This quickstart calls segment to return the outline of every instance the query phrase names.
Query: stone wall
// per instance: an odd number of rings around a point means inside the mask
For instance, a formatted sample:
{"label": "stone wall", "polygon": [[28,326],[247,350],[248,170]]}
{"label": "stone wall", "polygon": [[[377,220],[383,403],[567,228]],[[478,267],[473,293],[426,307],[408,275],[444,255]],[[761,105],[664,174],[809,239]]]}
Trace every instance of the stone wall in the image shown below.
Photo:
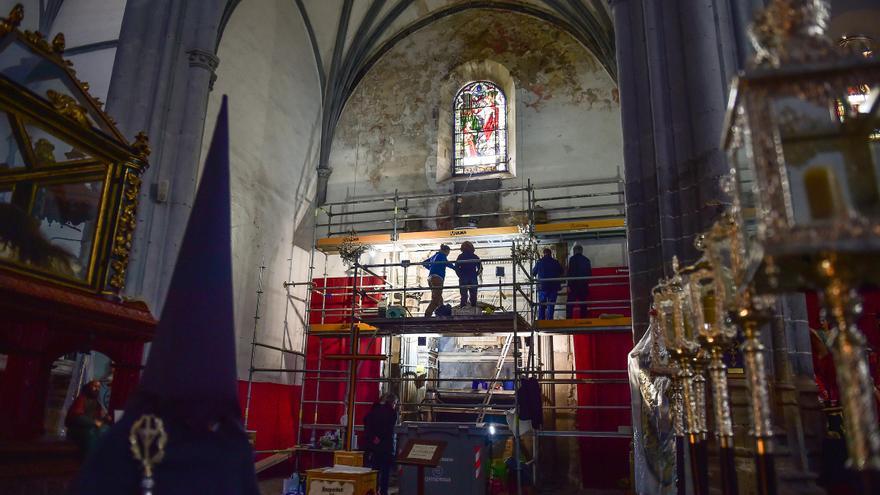
{"label": "stone wall", "polygon": [[[217,78],[209,98],[201,164],[207,150],[222,96],[229,97],[233,256],[233,268],[239,377],[246,380],[249,363],[260,265],[265,266],[257,340],[265,344],[301,349],[303,304],[294,301],[288,309],[283,281],[306,279],[311,239],[310,212],[312,207],[320,116],[320,88],[309,41],[301,17],[293,2],[282,0],[244,0],[232,15],[219,45]],[[258,347],[255,366],[275,368],[285,366],[278,351]],[[283,382],[293,379],[289,374],[258,374],[254,379]],[[304,298],[304,290],[291,291],[298,298]],[[293,368],[288,359],[286,367]]]}
{"label": "stone wall", "polygon": [[[502,187],[522,185],[530,178],[540,184],[554,184],[586,179],[618,176],[622,167],[622,138],[616,85],[590,52],[568,35],[549,23],[527,15],[479,9],[472,9],[443,18],[411,34],[388,51],[363,79],[345,107],[336,132],[330,158],[333,174],[330,178],[328,202],[381,194],[453,191],[453,181],[437,181],[437,166],[444,158],[442,133],[452,134],[451,126],[441,124],[444,114],[451,112],[452,100],[459,86],[463,66],[473,65],[500,66],[510,74],[514,83],[515,117],[515,141],[516,177],[501,180]],[[521,209],[521,197],[500,197],[502,208]],[[440,200],[425,207],[429,216],[452,208]],[[459,184],[457,190],[476,190],[476,184]]]}

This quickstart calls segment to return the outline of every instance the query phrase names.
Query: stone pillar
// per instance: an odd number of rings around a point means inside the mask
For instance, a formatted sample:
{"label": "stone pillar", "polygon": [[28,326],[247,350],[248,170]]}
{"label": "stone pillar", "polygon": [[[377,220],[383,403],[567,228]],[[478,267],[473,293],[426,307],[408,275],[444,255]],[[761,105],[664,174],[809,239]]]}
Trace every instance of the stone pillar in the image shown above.
{"label": "stone pillar", "polygon": [[663,274],[661,267],[668,267],[674,253],[685,263],[695,260],[694,236],[707,228],[722,209],[718,179],[728,169],[719,145],[726,107],[728,83],[736,68],[735,42],[731,26],[731,13],[725,0],[611,0],[615,26],[623,127],[631,285],[635,339],[639,339],[647,327],[650,290]]}
{"label": "stone pillar", "polygon": [[805,297],[801,294],[792,294],[780,297],[777,304],[777,314],[769,329],[772,340],[775,400],[778,413],[774,419],[780,426],[778,439],[792,455],[789,460],[792,469],[787,474],[791,486],[796,487],[799,493],[808,493],[815,488],[815,476],[812,472],[818,471],[821,457],[820,450],[825,432],[825,416],[818,399],[817,387],[815,383]]}
{"label": "stone pillar", "polygon": [[328,167],[318,167],[317,172],[318,180],[316,192],[316,205],[323,205],[327,200],[327,195],[329,178],[332,174],[332,168]]}
{"label": "stone pillar", "polygon": [[218,63],[215,51],[218,41],[221,17],[227,4],[227,0],[205,0],[197,2],[178,0],[129,0],[126,5],[107,103],[108,112],[117,119],[123,133],[130,137],[143,130],[147,132],[153,150],[141,193],[133,253],[128,272],[126,292],[147,301],[153,313],[159,314],[176,260],[198,183],[200,155],[208,97]]}

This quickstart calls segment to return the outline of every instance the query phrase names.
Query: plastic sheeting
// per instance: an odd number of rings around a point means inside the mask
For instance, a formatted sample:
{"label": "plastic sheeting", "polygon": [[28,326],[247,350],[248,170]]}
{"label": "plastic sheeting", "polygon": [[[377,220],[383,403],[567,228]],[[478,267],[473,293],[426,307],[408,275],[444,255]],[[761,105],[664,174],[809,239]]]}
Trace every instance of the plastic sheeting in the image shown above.
{"label": "plastic sheeting", "polygon": [[654,344],[650,327],[628,356],[628,368],[632,405],[635,492],[641,495],[663,495],[676,493],[676,463],[675,438],[670,406],[671,380],[664,376],[652,376],[651,369],[652,360],[660,359]]}

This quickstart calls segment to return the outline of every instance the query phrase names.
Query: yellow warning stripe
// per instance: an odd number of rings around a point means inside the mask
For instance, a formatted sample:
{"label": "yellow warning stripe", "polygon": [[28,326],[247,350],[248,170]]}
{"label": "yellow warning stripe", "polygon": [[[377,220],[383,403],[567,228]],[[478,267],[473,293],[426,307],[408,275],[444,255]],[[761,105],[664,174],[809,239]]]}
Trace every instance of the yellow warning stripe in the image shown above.
{"label": "yellow warning stripe", "polygon": [[[499,227],[410,232],[400,233],[398,237],[399,241],[423,241],[453,239],[471,239],[483,237],[518,235],[522,230],[520,226],[503,226]],[[539,234],[569,232],[580,232],[606,229],[621,228],[625,227],[625,220],[621,218],[608,218],[581,221],[540,224],[535,225],[535,232]],[[387,244],[392,242],[391,236],[387,234],[357,236],[354,240],[355,243],[365,245]],[[316,245],[318,249],[329,252],[338,250],[346,237],[338,236],[318,239]]]}
{"label": "yellow warning stripe", "polygon": [[[335,323],[333,324],[313,324],[309,326],[310,333],[338,333],[343,332],[348,333],[351,329],[351,323]],[[373,332],[378,330],[377,327],[364,323],[356,323],[356,325],[361,332]]]}
{"label": "yellow warning stripe", "polygon": [[575,319],[566,319],[540,320],[536,322],[539,330],[543,329],[578,328],[611,327],[626,327],[631,326],[633,320],[629,317],[618,317],[614,318],[597,318]]}
{"label": "yellow warning stripe", "polygon": [[606,219],[599,219],[569,222],[563,222],[543,224],[536,224],[535,229],[536,233],[578,232],[583,231],[616,228],[621,228],[625,226],[625,220],[622,218],[608,218]]}

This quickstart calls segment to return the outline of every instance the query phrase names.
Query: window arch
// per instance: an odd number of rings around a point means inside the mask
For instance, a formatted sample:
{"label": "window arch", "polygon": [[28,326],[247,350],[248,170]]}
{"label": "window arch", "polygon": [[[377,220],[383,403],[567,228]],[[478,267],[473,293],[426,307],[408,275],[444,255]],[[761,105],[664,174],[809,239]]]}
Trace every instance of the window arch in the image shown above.
{"label": "window arch", "polygon": [[507,98],[499,86],[489,81],[474,81],[463,86],[458,92],[454,100],[454,153],[453,172],[455,176],[486,174],[509,171],[508,154]]}

